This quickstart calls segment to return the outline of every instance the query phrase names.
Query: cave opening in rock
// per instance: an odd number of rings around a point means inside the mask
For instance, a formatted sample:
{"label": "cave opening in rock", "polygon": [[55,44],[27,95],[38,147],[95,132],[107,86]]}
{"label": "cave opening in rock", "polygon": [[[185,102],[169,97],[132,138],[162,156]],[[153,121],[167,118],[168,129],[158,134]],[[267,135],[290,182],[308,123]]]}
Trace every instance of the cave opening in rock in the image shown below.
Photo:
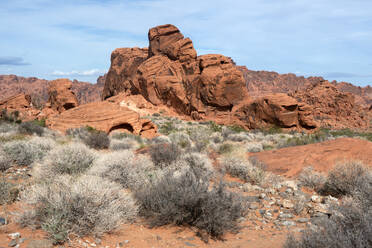
{"label": "cave opening in rock", "polygon": [[114,131],[129,133],[127,132],[132,133],[134,132],[134,130],[133,126],[128,123],[123,123],[112,127],[109,132],[110,134],[113,130]]}

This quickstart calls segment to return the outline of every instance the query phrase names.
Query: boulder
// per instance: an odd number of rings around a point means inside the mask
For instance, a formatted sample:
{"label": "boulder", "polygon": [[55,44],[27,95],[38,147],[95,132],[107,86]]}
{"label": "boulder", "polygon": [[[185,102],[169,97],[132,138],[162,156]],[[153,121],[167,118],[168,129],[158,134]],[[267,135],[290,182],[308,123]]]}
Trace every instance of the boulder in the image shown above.
{"label": "boulder", "polygon": [[252,129],[275,126],[283,128],[312,129],[316,128],[316,124],[309,112],[309,106],[302,103],[298,103],[296,99],[285,94],[277,93],[246,102],[241,104],[234,112],[235,117],[239,120],[243,126]]}
{"label": "boulder", "polygon": [[48,94],[49,92],[49,97],[48,101],[50,108],[60,113],[67,110],[78,106],[78,102],[77,98],[75,94],[71,89],[72,85],[71,81],[67,79],[58,79],[50,82],[49,83]]}
{"label": "boulder", "polygon": [[185,38],[176,26],[169,24],[167,24],[151,28],[148,33],[149,45],[149,57],[160,55],[164,55],[168,56],[171,60],[178,60],[181,62],[190,61],[188,60],[196,59],[197,55],[192,42],[189,38]]}
{"label": "boulder", "polygon": [[141,135],[147,137],[153,137],[157,132],[156,126],[149,120],[145,119],[141,119],[139,114],[117,103],[106,100],[106,101],[91,103],[79,106],[65,111],[57,115],[52,116],[47,119],[46,124],[49,128],[64,132],[68,129],[73,128],[78,128],[84,126],[90,126],[96,129],[109,133],[113,131],[117,131],[128,132],[137,135]]}

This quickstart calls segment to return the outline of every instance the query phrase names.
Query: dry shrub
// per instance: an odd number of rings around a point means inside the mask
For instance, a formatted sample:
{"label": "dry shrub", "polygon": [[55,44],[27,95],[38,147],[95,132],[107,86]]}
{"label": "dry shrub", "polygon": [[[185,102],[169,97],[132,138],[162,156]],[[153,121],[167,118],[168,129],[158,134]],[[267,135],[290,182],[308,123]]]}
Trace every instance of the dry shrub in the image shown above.
{"label": "dry shrub", "polygon": [[362,187],[362,184],[366,182],[371,182],[371,172],[362,162],[356,161],[351,161],[339,164],[338,164],[330,171],[324,185],[320,190],[321,194],[330,195],[337,197],[347,195],[351,195],[355,191]]}
{"label": "dry shrub", "polygon": [[311,188],[315,190],[315,191],[319,191],[323,186],[326,180],[326,177],[320,173],[315,171],[314,170],[312,167],[307,167],[303,169],[303,170],[300,174],[298,178],[298,179],[303,186]]}
{"label": "dry shrub", "polygon": [[227,231],[236,231],[238,228],[237,220],[245,214],[245,210],[242,199],[238,195],[231,192],[227,191],[222,182],[211,186],[209,180],[202,175],[199,175],[190,169],[181,173],[171,170],[158,180],[152,182],[136,192],[135,195],[141,205],[141,214],[147,218],[153,226],[159,226],[169,224],[194,226],[201,230],[216,238],[220,238]]}
{"label": "dry shrub", "polygon": [[221,162],[222,165],[231,176],[237,177],[247,182],[254,184],[261,184],[264,180],[266,176],[266,174],[265,169],[263,164],[253,161],[254,160],[250,161],[237,157],[233,157],[229,156],[231,157],[224,157]]}
{"label": "dry shrub", "polygon": [[8,142],[3,145],[3,149],[7,156],[18,165],[30,165],[34,162],[40,160],[56,145],[54,141],[50,139],[46,138],[36,137],[31,138],[33,139],[27,140],[20,140]]}
{"label": "dry shrub", "polygon": [[31,207],[30,209],[24,212],[20,219],[21,226],[30,226],[43,229],[49,234],[49,238],[55,243],[62,243],[68,239],[71,235],[83,236],[92,234],[98,236],[111,231],[118,227],[121,223],[134,220],[137,213],[137,207],[131,195],[124,193],[119,185],[96,176],[83,176],[75,180],[69,176],[57,177],[51,184],[38,184],[26,189],[21,198],[24,203]]}
{"label": "dry shrub", "polygon": [[128,150],[114,152],[102,155],[95,161],[93,165],[90,169],[88,173],[94,175],[102,177],[120,184],[125,188],[135,189],[141,186],[148,181],[154,172],[154,167],[151,161],[147,157],[140,155],[136,157],[133,152]]}
{"label": "dry shrub", "polygon": [[182,152],[178,146],[172,143],[173,144],[155,144],[151,146],[149,151],[150,153],[151,158],[155,166],[157,166],[161,168],[168,166],[173,162],[177,160],[181,156],[181,152]]}
{"label": "dry shrub", "polygon": [[33,177],[40,179],[53,179],[57,175],[67,174],[70,175],[78,174],[86,171],[93,163],[96,157],[95,153],[83,144],[79,143],[69,143],[71,144],[64,145],[57,147],[49,153],[42,163],[35,165]]}

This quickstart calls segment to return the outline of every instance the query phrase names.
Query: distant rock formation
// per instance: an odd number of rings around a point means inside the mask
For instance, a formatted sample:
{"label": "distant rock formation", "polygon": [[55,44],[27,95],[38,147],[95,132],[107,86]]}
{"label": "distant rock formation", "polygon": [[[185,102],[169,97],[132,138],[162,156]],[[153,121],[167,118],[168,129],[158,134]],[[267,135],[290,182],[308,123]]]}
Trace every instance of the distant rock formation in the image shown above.
{"label": "distant rock formation", "polygon": [[355,96],[351,93],[344,93],[339,91],[336,86],[326,81],[321,81],[315,84],[311,85],[307,89],[291,93],[289,94],[298,100],[298,101],[303,102],[311,106],[311,110],[312,114],[321,127],[325,127],[338,129],[349,128],[366,129],[370,128],[370,121],[366,112],[360,105],[355,103]]}
{"label": "distant rock formation", "polygon": [[[49,97],[48,92],[48,80],[41,79],[34,77],[27,77],[29,78],[13,75],[0,75],[0,100],[4,100],[15,95],[19,94],[23,94],[30,95],[33,101],[38,102],[42,105],[46,103]],[[105,75],[99,77],[96,84],[92,84],[90,83],[73,80],[72,85],[72,90],[76,95],[80,104],[91,102],[100,101],[102,91],[104,84],[105,79]]]}

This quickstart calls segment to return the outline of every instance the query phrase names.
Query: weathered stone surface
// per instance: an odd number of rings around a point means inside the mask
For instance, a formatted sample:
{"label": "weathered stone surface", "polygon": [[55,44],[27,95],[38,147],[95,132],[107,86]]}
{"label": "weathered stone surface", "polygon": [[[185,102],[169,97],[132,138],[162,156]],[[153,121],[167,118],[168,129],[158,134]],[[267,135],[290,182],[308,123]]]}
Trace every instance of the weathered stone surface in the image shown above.
{"label": "weathered stone surface", "polygon": [[197,55],[192,42],[189,38],[185,39],[181,32],[180,32],[178,28],[171,24],[167,24],[151,28],[148,33],[149,45],[149,57],[157,55],[164,55],[168,56],[171,60],[178,60],[181,62],[190,61],[188,60],[196,59]]}
{"label": "weathered stone surface", "polygon": [[114,50],[111,55],[111,66],[109,71],[107,74],[102,95],[103,100],[107,98],[119,94],[120,92],[137,93],[138,95],[137,89],[134,85],[133,81],[135,77],[138,67],[141,63],[147,59],[148,53],[148,48],[135,48],[119,48]]}
{"label": "weathered stone surface", "polygon": [[8,115],[9,114],[10,114],[17,111],[19,114],[18,118],[22,120],[28,121],[29,120],[35,119],[36,117],[40,112],[40,110],[36,109],[32,106],[31,99],[31,95],[19,94],[12,97],[10,97],[4,100],[0,101],[0,111],[6,111]]}
{"label": "weathered stone surface", "polygon": [[72,87],[72,83],[70,80],[66,79],[59,79],[49,82],[49,86],[48,90],[49,96],[48,103],[50,104],[50,108],[60,113],[67,110],[75,107],[78,106],[78,101],[76,95],[72,92],[71,87]]}
{"label": "weathered stone surface", "polygon": [[[368,129],[370,125],[368,116],[365,112],[359,105],[355,103],[355,98],[353,94],[340,92],[336,87],[327,81],[322,81],[308,87],[306,90],[300,91],[296,91],[290,94],[299,101],[305,103],[312,107],[307,109],[319,124],[319,126],[324,127],[337,129],[348,128]],[[305,115],[302,119],[306,119]]]}
{"label": "weathered stone surface", "polygon": [[316,124],[309,113],[309,107],[303,104],[299,104],[295,99],[285,94],[278,93],[276,94],[270,95],[263,97],[241,104],[234,113],[235,117],[241,121],[241,124],[251,129],[274,126],[285,128],[300,128],[311,129],[316,128]]}
{"label": "weathered stone surface", "polygon": [[117,103],[108,101],[102,101],[104,102],[91,103],[79,106],[63,112],[61,114],[52,116],[47,119],[46,123],[49,128],[64,132],[70,128],[76,128],[88,125],[96,129],[109,133],[113,131],[120,131],[127,132],[148,137],[153,137],[156,133],[156,126],[149,120],[141,119],[139,114]]}

